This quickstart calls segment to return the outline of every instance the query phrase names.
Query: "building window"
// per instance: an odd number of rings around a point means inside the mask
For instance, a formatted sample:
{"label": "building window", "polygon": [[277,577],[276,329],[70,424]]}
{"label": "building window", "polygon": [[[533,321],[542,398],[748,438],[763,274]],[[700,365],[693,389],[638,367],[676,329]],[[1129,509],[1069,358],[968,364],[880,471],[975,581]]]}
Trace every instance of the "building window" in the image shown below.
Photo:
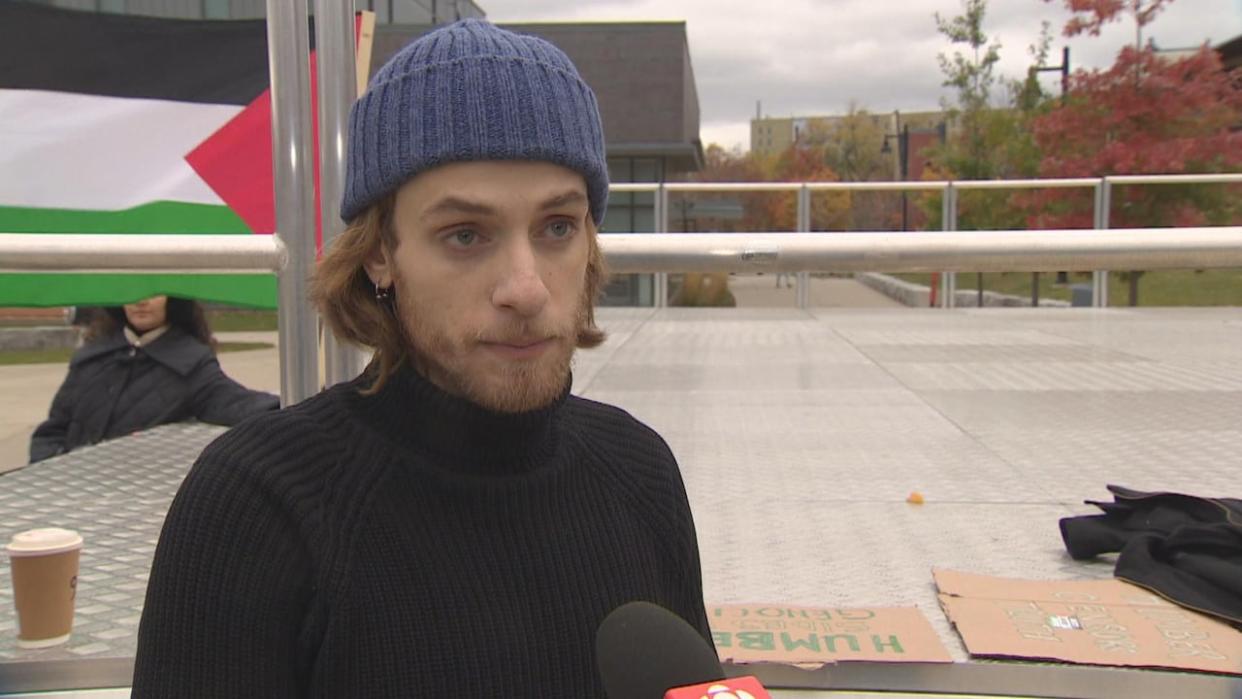
{"label": "building window", "polygon": [[231,18],[229,0],[202,0],[202,15],[204,19],[227,19]]}

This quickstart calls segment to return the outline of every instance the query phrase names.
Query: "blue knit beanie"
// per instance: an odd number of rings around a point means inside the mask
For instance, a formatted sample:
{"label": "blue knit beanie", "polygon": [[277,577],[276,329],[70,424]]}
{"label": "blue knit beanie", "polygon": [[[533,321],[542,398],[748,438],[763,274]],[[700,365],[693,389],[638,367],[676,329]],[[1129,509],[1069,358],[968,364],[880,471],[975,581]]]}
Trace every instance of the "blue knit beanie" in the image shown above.
{"label": "blue knit beanie", "polygon": [[564,52],[543,39],[512,33],[479,19],[467,19],[431,32],[405,46],[376,73],[364,95],[354,104],[350,115],[348,160],[341,216],[348,221],[419,173],[446,163],[487,160],[527,160],[551,162],[580,172],[586,182],[591,213],[596,224],[602,223],[607,204],[608,178],[602,127],[595,96]]}

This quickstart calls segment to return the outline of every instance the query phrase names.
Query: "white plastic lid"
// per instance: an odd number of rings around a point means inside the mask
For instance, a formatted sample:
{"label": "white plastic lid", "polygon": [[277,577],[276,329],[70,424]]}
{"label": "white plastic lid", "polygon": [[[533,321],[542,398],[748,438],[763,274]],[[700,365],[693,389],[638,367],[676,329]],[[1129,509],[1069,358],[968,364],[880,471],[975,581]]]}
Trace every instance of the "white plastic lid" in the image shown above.
{"label": "white plastic lid", "polygon": [[21,532],[13,536],[6,548],[9,555],[14,557],[53,554],[81,548],[84,539],[75,531],[60,528],[42,528]]}

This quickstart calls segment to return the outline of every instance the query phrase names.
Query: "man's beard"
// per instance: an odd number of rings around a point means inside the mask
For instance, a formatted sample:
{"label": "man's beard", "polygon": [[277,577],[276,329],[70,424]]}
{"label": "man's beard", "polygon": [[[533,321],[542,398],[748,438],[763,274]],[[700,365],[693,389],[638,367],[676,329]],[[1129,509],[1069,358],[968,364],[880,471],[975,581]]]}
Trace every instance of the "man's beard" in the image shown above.
{"label": "man's beard", "polygon": [[[585,325],[587,314],[584,297],[579,302],[571,321],[560,327],[528,321],[517,321],[496,327],[466,331],[456,337],[426,322],[417,304],[406,298],[398,305],[415,367],[429,380],[445,391],[493,411],[515,413],[539,409],[554,402],[567,387],[579,329]],[[527,361],[502,361],[496,357],[480,362],[480,358],[489,357],[489,352],[478,344],[481,340],[494,341],[531,337],[552,337],[552,345],[535,359]]]}

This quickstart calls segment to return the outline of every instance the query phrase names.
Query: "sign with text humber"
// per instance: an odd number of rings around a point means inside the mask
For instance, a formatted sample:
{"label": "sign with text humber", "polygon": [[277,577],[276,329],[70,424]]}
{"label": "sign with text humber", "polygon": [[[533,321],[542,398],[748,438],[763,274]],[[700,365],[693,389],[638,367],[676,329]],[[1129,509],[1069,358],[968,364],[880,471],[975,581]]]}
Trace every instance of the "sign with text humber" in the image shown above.
{"label": "sign with text humber", "polygon": [[884,608],[815,608],[770,604],[710,605],[707,610],[715,644],[722,661],[740,663],[769,662],[791,664],[821,664],[848,661],[891,662],[951,662],[951,658],[927,620],[916,607]]}

